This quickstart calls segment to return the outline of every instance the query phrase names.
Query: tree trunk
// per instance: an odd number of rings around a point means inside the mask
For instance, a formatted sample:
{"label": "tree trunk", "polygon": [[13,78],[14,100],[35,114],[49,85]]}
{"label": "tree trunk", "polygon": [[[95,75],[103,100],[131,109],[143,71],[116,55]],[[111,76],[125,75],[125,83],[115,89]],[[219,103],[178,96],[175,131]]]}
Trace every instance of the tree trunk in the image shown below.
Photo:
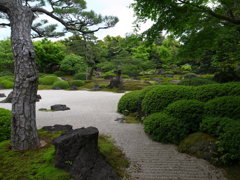
{"label": "tree trunk", "polygon": [[15,62],[15,82],[13,91],[12,110],[12,147],[17,150],[24,150],[36,148],[40,146],[36,125],[36,116],[35,111],[38,83],[38,76],[34,59],[35,55],[31,39],[31,27],[33,19],[33,14],[31,10],[27,7],[22,6],[21,2],[16,4],[16,0],[12,5],[8,14],[10,18],[11,26],[11,39]]}

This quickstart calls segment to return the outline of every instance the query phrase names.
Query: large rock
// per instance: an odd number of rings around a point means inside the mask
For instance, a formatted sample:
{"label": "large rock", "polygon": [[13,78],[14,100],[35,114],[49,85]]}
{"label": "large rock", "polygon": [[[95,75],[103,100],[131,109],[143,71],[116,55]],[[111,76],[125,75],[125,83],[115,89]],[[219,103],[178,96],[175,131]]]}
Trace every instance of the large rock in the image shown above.
{"label": "large rock", "polygon": [[61,104],[57,104],[52,106],[51,105],[51,110],[54,111],[61,111],[70,110],[70,108],[65,105]]}
{"label": "large rock", "polygon": [[89,127],[87,128],[83,128],[74,130],[67,133],[53,140],[54,145],[56,150],[56,154],[55,167],[63,169],[71,173],[76,180],[116,180],[120,179],[108,164],[104,160],[100,154],[98,148],[98,135],[99,133],[97,128],[93,127]]}

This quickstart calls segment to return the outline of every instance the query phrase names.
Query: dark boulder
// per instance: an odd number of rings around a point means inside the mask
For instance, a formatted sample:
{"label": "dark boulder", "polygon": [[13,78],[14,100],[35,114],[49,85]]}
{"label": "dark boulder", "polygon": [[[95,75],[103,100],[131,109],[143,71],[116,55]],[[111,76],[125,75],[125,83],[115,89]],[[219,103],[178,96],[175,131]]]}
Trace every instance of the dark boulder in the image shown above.
{"label": "dark boulder", "polygon": [[57,138],[53,140],[56,151],[55,167],[63,169],[71,173],[76,180],[116,180],[120,179],[112,169],[105,161],[103,157],[100,154],[98,148],[98,135],[99,133],[97,128],[93,127],[86,128],[82,128],[74,130],[64,134]]}
{"label": "dark boulder", "polygon": [[0,90],[3,89],[4,89],[4,87],[1,83],[0,85]]}
{"label": "dark boulder", "polygon": [[0,98],[5,97],[6,97],[6,95],[2,93],[0,93]]}
{"label": "dark boulder", "polygon": [[53,126],[46,126],[42,127],[43,130],[50,131],[50,132],[55,131],[69,131],[73,130],[71,125],[61,125],[57,124]]}
{"label": "dark boulder", "polygon": [[61,111],[70,110],[70,108],[65,105],[61,104],[57,104],[52,106],[51,105],[51,110],[54,111]]}

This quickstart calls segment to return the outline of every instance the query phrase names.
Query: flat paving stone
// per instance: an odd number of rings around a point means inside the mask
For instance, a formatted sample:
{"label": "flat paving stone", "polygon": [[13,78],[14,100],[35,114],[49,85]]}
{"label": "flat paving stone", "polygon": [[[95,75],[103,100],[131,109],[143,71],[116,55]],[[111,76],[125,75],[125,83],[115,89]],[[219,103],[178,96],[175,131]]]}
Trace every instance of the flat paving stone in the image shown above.
{"label": "flat paving stone", "polygon": [[[123,117],[116,112],[117,108],[117,103],[123,94],[118,93],[104,92],[74,91],[52,90],[42,90],[37,93],[41,95],[42,100],[37,103],[37,123],[38,128],[45,126],[49,126],[57,124],[69,124],[76,128],[93,126],[98,128],[101,134],[111,135],[115,139],[116,143],[125,153],[131,163],[129,170],[132,180],[225,180],[222,170],[216,168],[204,160],[195,158],[183,153],[178,152],[175,145],[162,144],[151,140],[144,132],[142,124],[132,124],[120,123],[114,120]],[[67,105],[71,110],[62,112],[44,112],[38,111],[38,109],[43,108],[49,109],[52,104],[58,104],[63,103]],[[11,104],[0,104],[0,107],[4,108],[11,109]],[[0,93],[5,93],[6,95],[11,91],[5,90],[0,90]]]}

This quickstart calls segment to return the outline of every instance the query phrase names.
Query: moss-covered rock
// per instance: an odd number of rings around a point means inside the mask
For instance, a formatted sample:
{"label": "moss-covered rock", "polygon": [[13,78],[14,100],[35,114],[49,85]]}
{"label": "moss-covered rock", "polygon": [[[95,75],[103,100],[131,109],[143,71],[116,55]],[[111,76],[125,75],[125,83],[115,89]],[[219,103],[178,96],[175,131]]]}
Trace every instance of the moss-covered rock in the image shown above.
{"label": "moss-covered rock", "polygon": [[209,161],[213,161],[215,159],[216,155],[217,148],[216,145],[216,139],[207,134],[199,132],[197,132],[192,134],[187,137],[180,143],[178,147],[178,151],[196,156],[196,157],[205,159]]}

